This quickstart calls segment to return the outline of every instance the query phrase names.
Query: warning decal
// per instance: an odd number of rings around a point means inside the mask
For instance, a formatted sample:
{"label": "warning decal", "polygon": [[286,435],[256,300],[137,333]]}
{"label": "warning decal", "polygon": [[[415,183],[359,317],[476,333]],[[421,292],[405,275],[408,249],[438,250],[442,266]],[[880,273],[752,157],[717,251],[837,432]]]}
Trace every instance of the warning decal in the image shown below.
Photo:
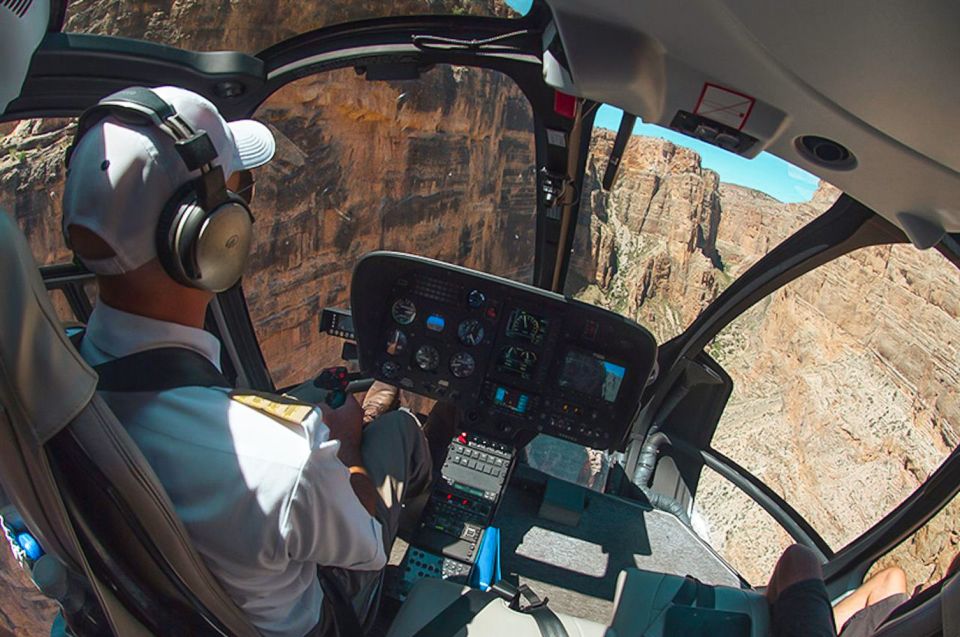
{"label": "warning decal", "polygon": [[701,116],[726,125],[739,130],[743,128],[755,104],[755,99],[747,95],[709,83],[705,83],[694,113]]}

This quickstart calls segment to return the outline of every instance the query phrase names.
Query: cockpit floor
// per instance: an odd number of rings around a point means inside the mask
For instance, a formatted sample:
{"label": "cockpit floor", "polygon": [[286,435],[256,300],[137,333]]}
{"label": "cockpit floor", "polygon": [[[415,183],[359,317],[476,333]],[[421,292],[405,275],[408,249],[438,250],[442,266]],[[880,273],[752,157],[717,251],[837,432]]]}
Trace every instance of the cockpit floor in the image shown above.
{"label": "cockpit floor", "polygon": [[605,624],[610,622],[617,578],[622,570],[632,567],[681,575],[691,575],[708,584],[740,586],[739,578],[694,532],[668,513],[648,509],[628,500],[590,491],[586,492],[586,506],[576,528],[538,517],[540,499],[538,493],[509,488],[494,523],[501,531],[501,559],[503,576],[527,584],[542,597],[547,595],[554,610]]}
{"label": "cockpit floor", "polygon": [[[559,612],[608,625],[611,619],[617,578],[621,571],[631,567],[680,575],[692,575],[706,584],[740,586],[740,579],[694,532],[670,514],[651,509],[629,500],[584,489],[585,507],[577,526],[564,525],[538,516],[542,497],[537,489],[525,490],[512,481],[492,525],[500,529],[502,575],[504,579],[529,585],[538,595],[549,598],[551,608]],[[398,605],[387,599],[373,635],[385,634]],[[399,564],[407,548],[406,542],[398,538],[389,557],[391,566]]]}

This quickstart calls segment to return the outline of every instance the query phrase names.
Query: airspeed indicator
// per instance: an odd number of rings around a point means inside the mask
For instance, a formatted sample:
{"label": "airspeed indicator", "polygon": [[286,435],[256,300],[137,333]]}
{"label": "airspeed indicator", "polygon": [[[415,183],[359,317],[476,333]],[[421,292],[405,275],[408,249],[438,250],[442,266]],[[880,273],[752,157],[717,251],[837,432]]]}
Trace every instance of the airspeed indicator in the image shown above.
{"label": "airspeed indicator", "polygon": [[391,313],[393,318],[398,324],[405,325],[411,324],[415,319],[417,314],[417,310],[416,306],[412,300],[405,298],[400,298],[395,301],[392,306]]}

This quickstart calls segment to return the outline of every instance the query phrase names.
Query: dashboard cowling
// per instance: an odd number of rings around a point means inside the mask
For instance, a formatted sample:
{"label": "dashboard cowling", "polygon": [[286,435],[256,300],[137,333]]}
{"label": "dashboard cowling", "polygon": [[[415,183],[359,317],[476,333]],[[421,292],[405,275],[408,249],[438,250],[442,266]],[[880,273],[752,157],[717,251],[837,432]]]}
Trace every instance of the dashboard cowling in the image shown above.
{"label": "dashboard cowling", "polygon": [[358,261],[352,278],[351,303],[361,370],[370,376],[427,397],[454,402],[461,409],[463,429],[520,445],[541,432],[599,449],[619,448],[640,405],[641,395],[656,362],[657,343],[648,330],[615,313],[517,282],[422,257],[394,252],[371,252]]}

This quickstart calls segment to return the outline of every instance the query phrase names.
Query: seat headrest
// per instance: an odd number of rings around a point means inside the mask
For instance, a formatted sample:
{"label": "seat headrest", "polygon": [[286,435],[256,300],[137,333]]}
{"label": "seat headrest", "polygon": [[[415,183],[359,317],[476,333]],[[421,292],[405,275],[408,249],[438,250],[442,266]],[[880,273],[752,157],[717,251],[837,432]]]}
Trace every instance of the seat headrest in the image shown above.
{"label": "seat headrest", "polygon": [[14,418],[15,423],[30,430],[21,433],[41,446],[71,421],[89,401],[96,390],[97,376],[70,343],[52,306],[27,242],[11,215],[0,210],[0,276],[2,280],[3,300],[0,304],[0,403],[9,410],[22,412],[23,418]]}

